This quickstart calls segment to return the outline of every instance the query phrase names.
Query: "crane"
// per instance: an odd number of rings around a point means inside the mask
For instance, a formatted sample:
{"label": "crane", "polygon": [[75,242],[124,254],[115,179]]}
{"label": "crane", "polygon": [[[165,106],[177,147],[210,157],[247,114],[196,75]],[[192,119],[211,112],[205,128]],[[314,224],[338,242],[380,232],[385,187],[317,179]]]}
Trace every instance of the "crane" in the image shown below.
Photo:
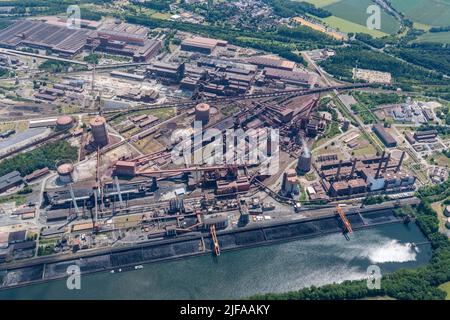
{"label": "crane", "polygon": [[340,217],[343,223],[344,227],[344,232],[347,233],[353,233],[353,231],[350,223],[345,214],[344,210],[338,205],[336,208],[336,210]]}
{"label": "crane", "polygon": [[220,254],[220,248],[217,236],[216,231],[215,225],[211,225],[210,227],[210,231],[211,235],[214,245],[214,252],[216,256],[219,256]]}

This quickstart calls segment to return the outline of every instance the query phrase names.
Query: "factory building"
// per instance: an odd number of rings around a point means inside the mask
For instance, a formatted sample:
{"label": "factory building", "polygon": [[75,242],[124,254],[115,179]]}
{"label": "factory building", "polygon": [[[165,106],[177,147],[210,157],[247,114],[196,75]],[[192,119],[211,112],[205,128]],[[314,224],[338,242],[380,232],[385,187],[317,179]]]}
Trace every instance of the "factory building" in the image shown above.
{"label": "factory building", "polygon": [[91,119],[90,124],[94,141],[97,145],[101,147],[105,146],[109,143],[109,139],[108,132],[106,126],[106,120],[104,117],[100,116],[96,116],[96,117]]}
{"label": "factory building", "polygon": [[[132,88],[128,90],[126,89],[125,89],[117,94],[117,97],[123,99],[135,101],[153,102],[157,100],[159,97],[159,92],[155,90],[151,89],[146,89]],[[102,100],[102,102],[106,101],[107,100]],[[115,100],[111,100],[109,101],[113,101]],[[129,106],[128,104],[127,107]]]}
{"label": "factory building", "polygon": [[89,49],[93,49],[114,54],[122,55],[132,57],[134,62],[144,62],[153,57],[161,50],[162,46],[160,41],[148,39],[148,29],[140,26],[123,23],[113,24],[107,24],[87,39],[86,47]]}
{"label": "factory building", "polygon": [[249,182],[247,177],[245,176],[238,176],[235,181],[216,180],[216,193],[219,194],[229,194],[238,192],[247,191],[250,189],[250,182]]}
{"label": "factory building", "polygon": [[195,121],[201,121],[203,125],[207,124],[209,120],[210,116],[210,108],[209,104],[203,103],[199,103],[195,108]]}
{"label": "factory building", "polygon": [[266,79],[278,80],[288,84],[296,85],[300,86],[311,87],[315,82],[314,76],[308,73],[304,72],[292,71],[280,69],[273,68],[269,68],[265,67],[263,71]]}
{"label": "factory building", "polygon": [[435,140],[438,134],[438,131],[436,130],[428,130],[424,131],[418,131],[414,133],[414,139],[418,142],[426,142]]}
{"label": "factory building", "polygon": [[323,189],[332,197],[343,196],[348,196],[360,193],[371,192],[380,192],[395,189],[412,189],[417,179],[409,173],[401,170],[401,166],[405,156],[403,152],[399,161],[393,160],[390,155],[383,153],[381,157],[369,157],[358,159],[323,162],[317,167]]}
{"label": "factory building", "polygon": [[397,142],[391,134],[387,132],[383,125],[381,124],[376,124],[374,125],[373,125],[372,129],[374,132],[376,134],[386,147],[395,147],[397,144]]}
{"label": "factory building", "polygon": [[[113,200],[118,202],[118,191],[115,183],[105,183],[103,186],[103,191],[99,193],[97,188],[93,189],[90,187],[75,187],[72,189],[75,200],[80,208],[83,207],[92,208],[95,203],[95,198],[94,193],[97,193],[97,197],[98,201],[101,201],[101,195],[103,195],[103,201],[107,203]],[[69,188],[63,186],[63,188],[44,191],[43,197],[45,205],[50,205],[52,210],[73,208],[73,199]],[[123,197],[127,199],[141,198],[146,195],[146,192],[151,192],[153,187],[153,182],[149,180],[141,180],[143,181],[138,181],[120,184],[120,191]]]}
{"label": "factory building", "polygon": [[72,84],[70,83],[64,84],[66,83],[57,83],[53,85],[53,88],[65,91],[72,91],[77,93],[81,93],[83,92],[83,88]]}
{"label": "factory building", "polygon": [[20,185],[22,184],[23,180],[20,174],[21,173],[17,171],[13,171],[1,177],[0,178],[0,193],[7,191],[7,190]]}
{"label": "factory building", "polygon": [[60,209],[62,210],[47,210],[47,214],[46,221],[48,222],[52,222],[65,221],[68,219],[69,215],[69,211],[65,209]]}
{"label": "factory building", "polygon": [[134,161],[123,161],[121,160],[116,162],[114,169],[115,175],[120,176],[134,177],[136,173],[136,162]]}
{"label": "factory building", "polygon": [[178,64],[172,63],[157,62],[152,65],[147,67],[147,71],[148,75],[161,79],[166,82],[173,83],[179,83],[184,76],[185,70],[185,64],[183,63]]}
{"label": "factory building", "polygon": [[44,167],[44,168],[36,170],[30,174],[26,176],[25,177],[25,181],[29,182],[39,178],[49,173],[50,171],[48,167]]}
{"label": "factory building", "polygon": [[290,61],[281,59],[272,58],[268,57],[257,56],[255,57],[251,57],[246,61],[250,63],[256,65],[260,68],[271,68],[290,71],[294,71],[293,70],[295,66],[295,62]]}
{"label": "factory building", "polygon": [[425,118],[428,122],[431,122],[435,120],[433,112],[429,109],[423,109],[422,112]]}
{"label": "factory building", "polygon": [[215,226],[216,229],[225,229],[228,225],[228,217],[224,214],[217,214],[213,215],[204,215],[203,218],[203,223],[204,229],[209,231],[209,230],[211,226]]}
{"label": "factory building", "polygon": [[366,191],[366,186],[367,186],[364,180],[360,178],[348,181],[340,181],[334,182],[331,184],[330,191],[329,191],[331,195],[336,196],[342,196],[355,194],[360,193],[362,193]]}
{"label": "factory building", "polygon": [[70,29],[65,26],[46,23],[41,21],[23,20],[18,20],[0,32],[0,46],[10,48],[16,48],[22,46],[27,46],[46,50],[50,50],[55,53],[64,56],[71,57],[82,51],[88,39],[95,31],[84,29]]}
{"label": "factory building", "polygon": [[208,38],[200,37],[195,36],[191,38],[183,40],[181,44],[181,50],[198,52],[206,54],[211,54],[213,51],[217,46],[224,47],[229,43],[226,41]]}
{"label": "factory building", "polygon": [[180,83],[180,88],[188,90],[193,91],[199,86],[200,82],[201,79],[198,77],[186,77],[182,79]]}
{"label": "factory building", "polygon": [[306,173],[310,171],[311,169],[311,154],[308,148],[305,148],[302,153],[298,160],[297,165],[297,171],[300,173]]}

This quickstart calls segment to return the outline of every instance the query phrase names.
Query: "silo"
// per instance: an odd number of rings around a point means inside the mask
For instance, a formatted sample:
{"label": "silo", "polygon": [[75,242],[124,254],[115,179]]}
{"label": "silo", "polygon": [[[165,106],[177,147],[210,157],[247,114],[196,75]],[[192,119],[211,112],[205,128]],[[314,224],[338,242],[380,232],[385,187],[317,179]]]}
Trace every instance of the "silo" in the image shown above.
{"label": "silo", "polygon": [[90,124],[94,141],[98,146],[104,146],[108,144],[109,143],[109,139],[107,130],[106,125],[106,120],[104,117],[100,116],[96,116],[96,117],[90,120]]}
{"label": "silo", "polygon": [[65,115],[61,116],[57,119],[56,124],[58,130],[67,130],[71,128],[73,126],[74,122],[73,118],[69,116]]}
{"label": "silo", "polygon": [[311,169],[311,154],[308,148],[305,148],[302,153],[298,160],[297,167],[297,171],[301,173],[306,173],[310,171]]}
{"label": "silo", "polygon": [[57,167],[57,171],[60,182],[67,184],[73,182],[73,176],[74,168],[72,164],[70,163],[63,163]]}
{"label": "silo", "polygon": [[204,124],[208,123],[210,115],[210,105],[205,103],[199,103],[195,108],[195,120],[197,121],[201,121],[203,125]]}

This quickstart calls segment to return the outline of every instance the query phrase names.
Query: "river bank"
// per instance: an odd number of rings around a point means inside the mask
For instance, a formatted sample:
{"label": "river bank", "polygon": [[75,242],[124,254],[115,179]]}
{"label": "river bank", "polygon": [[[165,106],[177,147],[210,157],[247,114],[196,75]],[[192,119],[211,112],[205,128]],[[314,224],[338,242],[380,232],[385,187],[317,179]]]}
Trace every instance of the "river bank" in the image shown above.
{"label": "river bank", "polygon": [[[81,290],[67,290],[66,279],[57,280],[0,291],[0,299],[228,299],[232,298],[236,299],[267,292],[285,292],[313,285],[318,286],[330,283],[365,278],[367,266],[375,264],[380,267],[382,274],[390,273],[400,268],[414,268],[427,263],[431,256],[431,248],[429,244],[422,244],[426,239],[415,224],[405,225],[401,223],[377,225],[375,227],[355,230],[349,242],[340,233],[333,233],[323,236],[237,250],[225,251],[217,258],[210,255],[195,256],[176,260],[143,264],[141,269],[124,272],[100,272],[81,276]],[[412,243],[420,244],[415,248]]]}

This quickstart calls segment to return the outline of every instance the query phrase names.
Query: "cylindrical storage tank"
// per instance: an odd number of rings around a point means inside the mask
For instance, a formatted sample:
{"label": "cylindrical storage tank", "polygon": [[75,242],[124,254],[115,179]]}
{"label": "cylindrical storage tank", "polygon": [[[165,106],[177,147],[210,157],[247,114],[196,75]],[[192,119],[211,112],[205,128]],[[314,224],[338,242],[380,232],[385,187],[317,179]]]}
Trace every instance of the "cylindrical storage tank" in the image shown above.
{"label": "cylindrical storage tank", "polygon": [[310,171],[311,169],[311,155],[308,149],[305,149],[300,157],[299,157],[297,165],[297,171],[302,173],[306,173]]}
{"label": "cylindrical storage tank", "polygon": [[199,103],[195,108],[195,120],[197,121],[201,121],[203,125],[204,124],[208,123],[210,115],[210,105],[205,103]]}
{"label": "cylindrical storage tank", "polygon": [[65,184],[73,182],[73,176],[74,168],[72,164],[70,163],[63,163],[57,167],[57,170],[60,182],[64,183]]}
{"label": "cylindrical storage tank", "polygon": [[60,117],[59,117],[56,122],[57,129],[60,130],[67,130],[71,128],[74,125],[74,121],[72,117],[65,115]]}
{"label": "cylindrical storage tank", "polygon": [[447,206],[446,206],[444,210],[444,214],[446,217],[450,217],[450,205],[449,205]]}
{"label": "cylindrical storage tank", "polygon": [[96,116],[96,117],[90,120],[90,124],[94,141],[98,146],[104,146],[108,144],[109,142],[108,134],[106,126],[106,120],[104,117],[100,116]]}

